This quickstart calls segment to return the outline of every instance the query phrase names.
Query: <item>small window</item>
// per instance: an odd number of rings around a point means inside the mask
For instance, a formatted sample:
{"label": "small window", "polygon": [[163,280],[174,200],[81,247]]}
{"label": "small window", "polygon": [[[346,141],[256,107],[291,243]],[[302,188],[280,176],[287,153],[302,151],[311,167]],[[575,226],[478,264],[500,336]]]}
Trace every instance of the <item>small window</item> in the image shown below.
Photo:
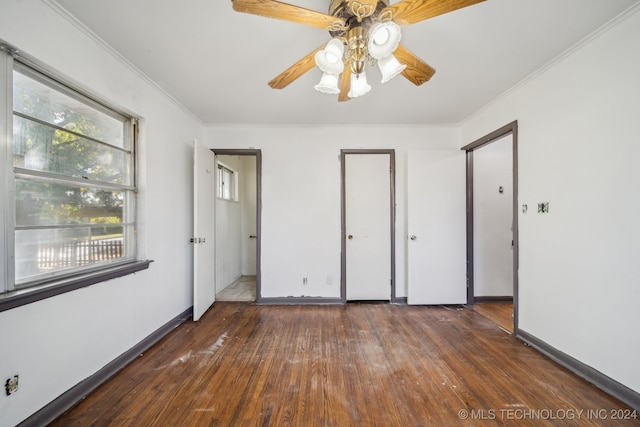
{"label": "small window", "polygon": [[217,197],[225,200],[236,201],[238,200],[237,185],[237,172],[229,167],[221,163],[218,163],[217,170]]}

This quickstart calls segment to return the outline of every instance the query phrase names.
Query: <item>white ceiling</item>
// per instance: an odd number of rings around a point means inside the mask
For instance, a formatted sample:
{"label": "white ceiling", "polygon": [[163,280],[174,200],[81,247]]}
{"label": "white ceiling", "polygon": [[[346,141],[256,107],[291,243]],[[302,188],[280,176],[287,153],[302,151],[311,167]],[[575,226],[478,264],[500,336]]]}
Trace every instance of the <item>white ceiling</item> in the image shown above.
{"label": "white ceiling", "polygon": [[[272,90],[266,83],[311,51],[327,41],[330,36],[325,31],[303,25],[235,12],[230,0],[54,0],[59,5],[112,47],[203,121],[209,124],[457,124],[637,2],[639,0],[491,0],[403,28],[402,44],[438,71],[431,80],[418,88],[400,76],[382,86],[377,68],[368,70],[368,79],[373,88],[369,94],[343,103],[337,103],[337,97],[316,92],[313,88],[322,74],[316,67],[283,90]],[[329,0],[289,0],[294,4],[310,9],[327,12]]]}

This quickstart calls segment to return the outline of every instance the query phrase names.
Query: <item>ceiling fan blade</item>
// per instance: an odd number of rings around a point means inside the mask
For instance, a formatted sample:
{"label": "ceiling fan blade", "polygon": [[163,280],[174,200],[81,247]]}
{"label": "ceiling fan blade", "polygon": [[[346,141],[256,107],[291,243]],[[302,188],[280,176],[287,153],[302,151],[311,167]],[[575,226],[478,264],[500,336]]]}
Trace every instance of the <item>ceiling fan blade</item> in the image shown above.
{"label": "ceiling fan blade", "polygon": [[341,74],[340,85],[340,92],[338,96],[338,101],[341,102],[349,101],[351,99],[348,95],[350,89],[350,85],[351,71],[348,65]]}
{"label": "ceiling fan blade", "polygon": [[387,7],[381,11],[381,15],[385,13],[391,13],[394,21],[401,26],[406,26],[412,24],[437,16],[444,14],[469,6],[482,2],[487,0],[403,0],[395,4]]}
{"label": "ceiling fan blade", "polygon": [[401,74],[417,86],[418,86],[430,80],[433,75],[435,74],[436,70],[424,62],[403,46],[400,44],[393,54],[399,62],[407,66]]}
{"label": "ceiling fan blade", "polygon": [[316,65],[315,60],[315,54],[319,51],[325,48],[326,44],[323,45],[313,51],[301,59],[268,83],[269,86],[275,89],[283,89],[291,83],[310,70]]}
{"label": "ceiling fan blade", "polygon": [[233,9],[236,11],[303,24],[326,30],[337,25],[345,25],[344,19],[334,17],[330,15],[274,0],[232,0]]}

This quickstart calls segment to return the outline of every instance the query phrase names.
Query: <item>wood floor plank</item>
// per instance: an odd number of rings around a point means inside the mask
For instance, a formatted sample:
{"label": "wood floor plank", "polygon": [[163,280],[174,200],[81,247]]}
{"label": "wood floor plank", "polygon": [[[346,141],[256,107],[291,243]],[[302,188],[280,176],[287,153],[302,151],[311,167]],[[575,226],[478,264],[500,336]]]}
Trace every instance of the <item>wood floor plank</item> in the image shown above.
{"label": "wood floor plank", "polygon": [[513,303],[504,301],[497,301],[493,302],[482,302],[474,304],[471,308],[478,313],[486,317],[496,323],[507,331],[513,331],[513,327],[514,323],[513,318]]}
{"label": "wood floor plank", "polygon": [[494,426],[515,424],[519,426],[640,425],[639,419],[620,422],[611,419],[563,418],[557,416],[569,411],[606,410],[628,409],[623,404],[547,359],[506,332],[486,317],[467,307],[421,307],[385,304],[350,304],[343,306],[260,306],[249,303],[218,302],[197,323],[187,322],[176,329],[67,413],[54,422],[52,426],[388,426],[470,425]]}

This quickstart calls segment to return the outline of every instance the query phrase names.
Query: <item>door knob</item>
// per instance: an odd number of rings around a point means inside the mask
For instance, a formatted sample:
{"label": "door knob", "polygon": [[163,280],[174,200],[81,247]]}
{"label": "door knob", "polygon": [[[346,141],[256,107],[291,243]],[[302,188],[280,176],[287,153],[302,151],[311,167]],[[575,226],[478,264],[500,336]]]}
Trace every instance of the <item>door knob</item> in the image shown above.
{"label": "door knob", "polygon": [[417,239],[417,236],[413,235],[411,235],[410,238],[413,242],[414,241]]}
{"label": "door knob", "polygon": [[351,240],[353,239],[353,235],[348,235],[348,239]]}

